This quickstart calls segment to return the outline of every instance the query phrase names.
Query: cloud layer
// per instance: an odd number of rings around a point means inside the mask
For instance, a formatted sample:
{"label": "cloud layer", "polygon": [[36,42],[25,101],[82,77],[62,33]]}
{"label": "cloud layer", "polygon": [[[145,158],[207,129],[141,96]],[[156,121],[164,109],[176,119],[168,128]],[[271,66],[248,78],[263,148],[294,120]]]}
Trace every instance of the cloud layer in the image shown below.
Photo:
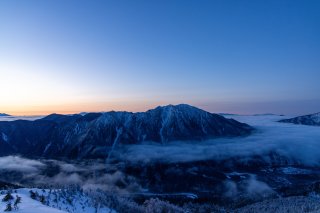
{"label": "cloud layer", "polygon": [[28,120],[32,121],[43,118],[45,116],[0,116],[0,121],[8,121],[23,120]]}
{"label": "cloud layer", "polygon": [[149,162],[154,160],[172,162],[183,162],[212,159],[217,160],[225,160],[231,158],[238,158],[244,161],[249,160],[252,156],[257,155],[265,158],[266,161],[270,160],[268,154],[272,152],[293,161],[312,166],[320,164],[320,128],[316,127],[290,124],[280,123],[276,121],[285,118],[281,116],[270,115],[268,116],[228,116],[249,124],[256,128],[256,132],[250,136],[245,137],[222,139],[217,139],[205,141],[175,142],[164,145],[154,144],[132,145],[126,147],[118,152],[118,157],[130,161],[138,161]]}
{"label": "cloud layer", "polygon": [[16,156],[7,156],[5,157],[0,157],[0,170],[16,171],[21,172],[32,173],[37,172],[46,165],[40,161],[27,159]]}

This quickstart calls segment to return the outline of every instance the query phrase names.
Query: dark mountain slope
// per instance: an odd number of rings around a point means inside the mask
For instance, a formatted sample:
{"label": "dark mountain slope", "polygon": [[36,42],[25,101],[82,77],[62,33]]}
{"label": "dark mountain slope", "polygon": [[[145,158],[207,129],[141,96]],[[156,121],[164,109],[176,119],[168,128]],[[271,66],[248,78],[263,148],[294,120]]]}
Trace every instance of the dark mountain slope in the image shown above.
{"label": "dark mountain slope", "polygon": [[188,105],[183,104],[175,106],[171,105],[162,107],[158,107],[149,111],[136,113],[126,112],[89,113],[84,115],[63,115],[53,114],[41,119],[34,121],[25,121],[21,120],[9,122],[0,122],[0,155],[11,154],[15,153],[30,156],[57,157],[84,158],[90,157],[97,158],[106,156],[109,149],[115,144],[136,144],[145,141],[151,141],[164,144],[177,140],[191,140],[200,141],[206,139],[220,137],[231,137],[247,135],[254,129],[248,125],[231,119],[227,119],[219,115],[210,113]]}

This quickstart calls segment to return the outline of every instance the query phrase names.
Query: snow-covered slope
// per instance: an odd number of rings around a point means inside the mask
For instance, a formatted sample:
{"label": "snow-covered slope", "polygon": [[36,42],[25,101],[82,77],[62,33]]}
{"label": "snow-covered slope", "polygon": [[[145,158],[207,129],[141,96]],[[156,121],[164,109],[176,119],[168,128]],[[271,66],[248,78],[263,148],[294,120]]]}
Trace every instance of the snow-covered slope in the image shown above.
{"label": "snow-covered slope", "polygon": [[[29,190],[27,189],[20,189],[15,193],[16,192],[11,193],[15,200],[17,196],[21,197],[21,202],[22,203],[18,204],[18,209],[11,210],[14,212],[21,213],[63,213],[67,212],[47,206],[36,200],[31,199],[29,194]],[[13,206],[14,200],[9,202],[6,202],[2,201],[5,195],[6,191],[1,191],[0,199],[0,210],[1,212],[5,212],[6,207],[8,203],[11,203],[12,207],[13,209],[14,207]]]}
{"label": "snow-covered slope", "polygon": [[[82,213],[116,213],[115,211],[109,208],[105,207],[101,205],[96,205],[91,198],[83,193],[79,193],[79,192],[72,194],[70,192],[61,190],[47,190],[23,188],[21,189],[12,190],[11,194],[13,197],[12,201],[6,202],[2,201],[8,191],[6,190],[0,191],[0,211],[3,212],[9,202],[12,204],[13,212],[24,213]],[[21,203],[18,204],[18,209],[14,209],[14,202],[17,196],[21,197]],[[30,195],[30,191],[34,192],[36,195],[33,200]],[[43,196],[42,203],[40,197]]]}
{"label": "snow-covered slope", "polygon": [[309,125],[316,126],[320,126],[320,112],[318,113],[313,114],[302,116],[301,116],[289,119],[285,119],[278,121],[280,122],[291,123],[298,124]]}
{"label": "snow-covered slope", "polygon": [[222,116],[210,113],[200,109],[184,104],[178,105],[171,105],[160,107],[144,112],[135,113],[125,112],[90,113],[83,115],[63,115],[53,114],[41,119],[34,121],[26,121],[0,122],[0,135],[5,136],[0,138],[0,155],[7,154],[27,154],[32,156],[55,157],[64,157],[66,156],[74,158],[97,157],[105,157],[109,150],[117,144],[138,144],[145,141],[150,141],[164,144],[172,141],[187,140],[198,141],[210,138],[243,136],[251,133],[253,128],[246,124],[238,122],[232,119],[227,119]]}

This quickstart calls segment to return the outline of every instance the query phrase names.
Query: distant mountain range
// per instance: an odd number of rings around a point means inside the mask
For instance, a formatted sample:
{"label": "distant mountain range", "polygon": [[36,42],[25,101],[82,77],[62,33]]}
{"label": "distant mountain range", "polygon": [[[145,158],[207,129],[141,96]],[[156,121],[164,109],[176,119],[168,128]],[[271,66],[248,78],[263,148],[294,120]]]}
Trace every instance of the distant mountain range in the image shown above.
{"label": "distant mountain range", "polygon": [[0,116],[11,116],[9,114],[1,113],[0,112]]}
{"label": "distant mountain range", "polygon": [[300,116],[289,119],[284,119],[279,121],[279,122],[288,123],[298,124],[307,125],[316,126],[320,126],[320,112],[318,113],[308,115]]}
{"label": "distant mountain range", "polygon": [[251,133],[253,128],[250,126],[232,119],[227,119],[222,116],[210,113],[197,108],[184,104],[178,105],[169,105],[138,113],[125,112],[87,113],[88,114],[65,115],[53,114],[38,120],[32,121],[19,120],[10,122],[6,121],[0,122],[0,155],[15,154],[20,154],[26,156],[60,157],[81,158],[94,158],[105,157],[110,149],[117,144],[137,144],[146,141],[151,141],[164,144],[174,141],[180,140],[199,141],[210,138],[243,136]]}

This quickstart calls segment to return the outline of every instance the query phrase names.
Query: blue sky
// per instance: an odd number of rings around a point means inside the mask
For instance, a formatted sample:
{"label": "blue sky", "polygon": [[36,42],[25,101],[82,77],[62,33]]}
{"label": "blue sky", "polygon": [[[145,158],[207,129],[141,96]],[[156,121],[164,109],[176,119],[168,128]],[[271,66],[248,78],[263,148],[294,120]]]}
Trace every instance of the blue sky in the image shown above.
{"label": "blue sky", "polygon": [[170,0],[146,1],[80,1],[2,0],[0,4],[0,111],[16,114],[44,114],[53,112],[66,113],[85,111],[97,111],[118,110],[141,111],[157,105],[184,103],[192,104],[213,112],[243,113],[247,114],[268,112],[290,114],[300,114],[320,111],[320,0],[298,1],[293,0],[283,1],[225,1],[219,0],[203,1]]}

